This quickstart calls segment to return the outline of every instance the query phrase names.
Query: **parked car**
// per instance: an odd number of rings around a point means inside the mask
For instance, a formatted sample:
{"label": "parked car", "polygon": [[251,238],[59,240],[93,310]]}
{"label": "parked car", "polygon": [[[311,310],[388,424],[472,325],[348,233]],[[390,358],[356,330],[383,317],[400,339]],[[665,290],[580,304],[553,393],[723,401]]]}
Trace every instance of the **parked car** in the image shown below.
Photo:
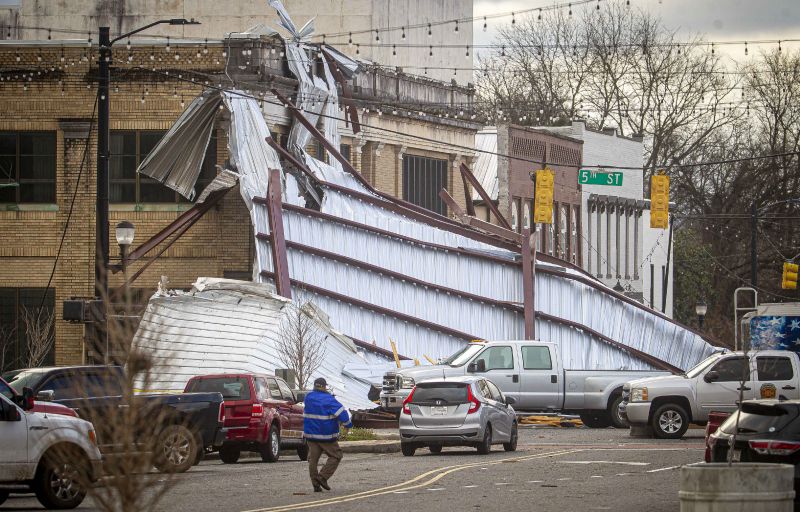
{"label": "parked car", "polygon": [[709,418],[705,428],[705,447],[704,462],[711,462],[711,455],[710,436],[717,431],[719,427],[730,415],[731,413],[715,411],[709,412]]}
{"label": "parked car", "polygon": [[34,402],[32,390],[26,390],[23,396],[17,395],[9,399],[4,393],[0,395],[0,486],[0,504],[6,501],[10,493],[25,493],[34,492],[41,504],[48,509],[71,509],[80,505],[86,494],[86,485],[96,480],[101,475],[101,455],[96,444],[96,437],[92,424],[79,418],[58,414],[47,414],[33,411]]}
{"label": "parked car", "polygon": [[[48,414],[59,414],[68,416],[77,417],[77,413],[68,407],[58,404],[49,402],[35,401],[32,410],[35,412],[40,412]],[[13,401],[21,396],[0,377],[0,394]]]}
{"label": "parked car", "polygon": [[[769,350],[756,352],[746,355],[741,352],[724,352],[713,354],[684,374],[664,377],[636,380],[625,384],[620,412],[634,426],[652,426],[655,435],[660,438],[681,438],[691,422],[705,424],[711,411],[732,412],[736,409],[741,391],[744,400],[762,398],[800,399],[800,360],[795,352]],[[744,386],[739,385],[745,377]]]}
{"label": "parked car", "polygon": [[569,370],[564,368],[557,345],[552,343],[525,341],[493,341],[470,343],[437,365],[394,370],[386,373],[383,379],[383,389],[380,395],[382,408],[397,413],[416,382],[432,378],[466,375],[482,376],[492,380],[505,395],[516,399],[515,409],[525,411],[565,412],[579,415],[586,426],[594,428],[613,426],[620,428],[628,427],[626,421],[618,414],[618,406],[622,399],[623,384],[628,381],[656,375],[669,375],[669,372],[649,371],[587,370]]}
{"label": "parked car", "polygon": [[742,410],[737,422],[738,413],[734,412],[719,428],[709,439],[711,450],[711,462],[727,462],[733,434],[737,433],[731,456],[734,462],[753,462],[790,464],[795,466],[795,491],[800,497],[800,420],[800,400],[753,400],[742,403]]}
{"label": "parked car", "polygon": [[[138,394],[135,399],[144,402],[139,405],[152,412],[154,420],[150,430],[137,429],[137,443],[145,449],[156,450],[156,468],[164,472],[184,472],[202,459],[205,449],[221,445],[224,438],[222,397],[218,392],[206,393],[178,394]],[[99,448],[104,455],[121,453],[123,448],[108,430],[107,424],[102,418],[112,417],[120,408],[130,406],[123,401],[121,384],[124,378],[123,369],[118,366],[73,366],[27,369],[19,373],[8,384],[18,392],[24,387],[30,387],[37,396],[71,408],[82,418],[96,423]]]}
{"label": "parked car", "polygon": [[515,411],[511,406],[515,401],[514,397],[504,395],[495,383],[477,375],[425,381],[416,384],[403,403],[399,421],[402,452],[404,456],[413,456],[417,448],[428,447],[431,453],[441,453],[443,446],[475,446],[480,454],[488,454],[493,444],[503,444],[505,451],[515,451],[517,446],[518,430]]}
{"label": "parked car", "polygon": [[186,385],[185,392],[218,392],[222,394],[224,411],[224,425],[228,433],[219,450],[221,460],[226,464],[237,463],[242,451],[254,451],[259,453],[265,462],[274,462],[278,460],[281,449],[295,449],[301,460],[307,460],[308,448],[303,437],[303,408],[286,382],[278,377],[254,374],[220,374],[193,377]]}

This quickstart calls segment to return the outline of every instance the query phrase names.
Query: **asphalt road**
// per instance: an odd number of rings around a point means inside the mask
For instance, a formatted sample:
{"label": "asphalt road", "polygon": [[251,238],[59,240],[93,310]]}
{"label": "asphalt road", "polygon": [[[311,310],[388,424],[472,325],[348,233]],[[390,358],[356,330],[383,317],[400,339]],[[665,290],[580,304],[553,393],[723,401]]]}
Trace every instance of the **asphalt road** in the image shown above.
{"label": "asphalt road", "polygon": [[[177,476],[174,485],[159,504],[158,510],[179,512],[230,511],[256,511],[271,512],[303,510],[336,511],[415,510],[451,512],[455,510],[551,511],[580,510],[649,511],[678,511],[679,466],[703,460],[703,430],[691,429],[685,439],[673,441],[631,438],[626,430],[602,429],[525,429],[521,430],[518,452],[506,453],[497,445],[489,456],[480,456],[472,449],[447,448],[438,456],[421,449],[411,458],[396,454],[347,454],[331,482],[331,492],[313,493],[307,474],[307,464],[288,454],[275,464],[262,463],[258,458],[248,458],[235,465],[225,465],[217,460],[205,461],[185,474]],[[41,508],[35,498],[11,497],[1,510],[29,510]],[[95,508],[89,497],[80,508],[87,511]]]}

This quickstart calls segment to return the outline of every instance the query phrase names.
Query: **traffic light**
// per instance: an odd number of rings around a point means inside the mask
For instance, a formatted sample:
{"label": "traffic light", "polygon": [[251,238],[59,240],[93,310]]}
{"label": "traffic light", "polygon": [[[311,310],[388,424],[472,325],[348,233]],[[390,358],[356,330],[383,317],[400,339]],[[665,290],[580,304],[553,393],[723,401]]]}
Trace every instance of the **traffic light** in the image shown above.
{"label": "traffic light", "polygon": [[536,171],[534,206],[534,223],[548,224],[552,224],[553,218],[554,174],[552,170],[546,168]]}
{"label": "traffic light", "polygon": [[662,174],[656,174],[651,177],[650,198],[650,227],[657,229],[667,229],[669,225],[669,177]]}
{"label": "traffic light", "polygon": [[781,285],[782,289],[797,289],[798,279],[798,271],[800,267],[798,264],[789,263],[788,261],[783,264],[783,270],[782,281]]}

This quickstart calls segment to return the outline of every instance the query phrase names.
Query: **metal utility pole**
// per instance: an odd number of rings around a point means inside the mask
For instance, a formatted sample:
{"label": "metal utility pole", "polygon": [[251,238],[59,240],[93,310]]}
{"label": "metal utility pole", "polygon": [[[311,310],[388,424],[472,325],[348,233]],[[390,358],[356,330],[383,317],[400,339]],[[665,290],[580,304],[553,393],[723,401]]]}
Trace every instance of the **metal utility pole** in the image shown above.
{"label": "metal utility pole", "polygon": [[662,285],[662,313],[666,314],[667,293],[668,291],[670,268],[670,264],[672,248],[674,216],[668,216],[669,227],[666,269],[664,275]]}
{"label": "metal utility pole", "polygon": [[757,234],[758,212],[755,200],[753,201],[751,209],[751,285],[754,289],[758,287],[758,278],[757,273],[758,269],[757,256]]}

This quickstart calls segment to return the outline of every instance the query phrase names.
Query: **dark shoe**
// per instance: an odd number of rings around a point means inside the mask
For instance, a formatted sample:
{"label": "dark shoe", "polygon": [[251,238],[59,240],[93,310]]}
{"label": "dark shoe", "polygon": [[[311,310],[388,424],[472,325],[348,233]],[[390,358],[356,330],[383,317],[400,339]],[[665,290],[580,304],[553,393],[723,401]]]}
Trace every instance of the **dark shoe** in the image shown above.
{"label": "dark shoe", "polygon": [[328,484],[326,479],[324,479],[320,478],[319,483],[319,485],[323,488],[327,490],[331,490],[330,486]]}
{"label": "dark shoe", "polygon": [[320,485],[316,484],[313,485],[314,492],[322,492],[322,489]]}

